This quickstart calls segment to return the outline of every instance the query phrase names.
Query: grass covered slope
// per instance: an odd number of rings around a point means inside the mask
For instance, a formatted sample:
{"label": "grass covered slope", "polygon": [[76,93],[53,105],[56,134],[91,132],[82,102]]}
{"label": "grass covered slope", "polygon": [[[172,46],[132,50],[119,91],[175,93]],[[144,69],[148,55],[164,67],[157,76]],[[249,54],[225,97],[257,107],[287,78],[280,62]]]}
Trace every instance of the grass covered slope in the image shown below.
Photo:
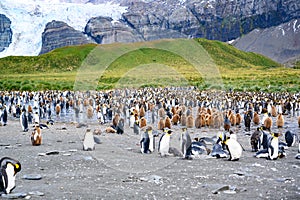
{"label": "grass covered slope", "polygon": [[[74,85],[78,70],[81,66],[83,62],[96,46],[93,43],[88,45],[75,46],[60,48],[46,54],[35,56],[29,56],[19,57],[13,56],[0,59],[0,90],[26,90],[65,89],[72,90]],[[295,92],[300,90],[300,69],[288,69],[273,61],[261,55],[241,51],[232,46],[222,42],[203,39],[195,39],[207,52],[220,72],[223,83],[223,88],[227,89],[231,88],[237,90],[291,91]],[[200,75],[196,73],[192,65],[183,58],[171,52],[159,49],[141,48],[123,55],[109,65],[102,75],[98,77],[99,81],[94,89],[109,89],[130,83],[139,81],[145,84],[138,84],[132,86],[160,86],[175,85],[179,83],[187,84],[184,80],[188,81],[188,84],[195,85],[203,89],[214,87],[213,85],[206,83]],[[110,49],[118,47],[117,43],[112,45],[101,45],[101,48],[106,48]],[[157,63],[154,68],[151,64]],[[90,74],[95,76],[91,70]],[[138,76],[134,75],[142,74]]]}

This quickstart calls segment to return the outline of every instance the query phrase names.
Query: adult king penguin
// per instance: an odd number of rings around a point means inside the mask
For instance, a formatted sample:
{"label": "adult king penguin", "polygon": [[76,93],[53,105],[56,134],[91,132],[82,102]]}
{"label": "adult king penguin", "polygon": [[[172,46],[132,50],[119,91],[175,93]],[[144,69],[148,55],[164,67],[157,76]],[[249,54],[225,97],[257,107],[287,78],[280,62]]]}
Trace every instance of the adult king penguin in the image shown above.
{"label": "adult king penguin", "polygon": [[141,151],[143,154],[148,153],[152,153],[154,150],[155,143],[154,138],[152,132],[152,127],[150,126],[148,126],[145,131],[143,131],[142,137],[140,143],[141,147]]}
{"label": "adult king penguin", "polygon": [[29,130],[28,125],[28,120],[26,115],[26,111],[27,110],[23,109],[20,117],[20,121],[23,132],[27,132]]}
{"label": "adult king penguin", "polygon": [[14,159],[7,157],[3,157],[0,161],[0,193],[2,192],[6,194],[9,194],[15,187],[15,182],[16,174],[21,170],[21,166],[20,162]]}
{"label": "adult king penguin", "polygon": [[183,158],[187,159],[190,158],[191,152],[191,147],[192,141],[190,136],[188,132],[187,131],[187,127],[182,127],[182,132],[180,138],[180,143],[181,149],[183,156]]}
{"label": "adult king penguin", "polygon": [[161,157],[163,157],[169,155],[170,139],[171,135],[173,131],[171,129],[167,128],[164,129],[164,134],[161,136],[158,147],[158,152],[160,153]]}

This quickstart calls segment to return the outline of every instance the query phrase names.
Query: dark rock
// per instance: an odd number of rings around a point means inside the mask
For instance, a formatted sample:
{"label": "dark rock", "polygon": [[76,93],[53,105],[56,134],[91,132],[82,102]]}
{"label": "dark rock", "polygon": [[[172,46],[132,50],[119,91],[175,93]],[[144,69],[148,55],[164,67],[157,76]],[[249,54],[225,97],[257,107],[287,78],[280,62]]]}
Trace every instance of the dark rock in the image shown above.
{"label": "dark rock", "polygon": [[126,43],[142,41],[144,40],[141,35],[132,28],[124,23],[124,21],[113,21],[113,19],[109,17],[103,17],[99,16],[101,17],[96,17],[89,20],[85,28],[85,33],[96,41],[97,43],[102,44],[115,43],[117,42]]}
{"label": "dark rock", "polygon": [[53,150],[55,151],[50,151],[46,152],[46,155],[58,155],[59,153],[59,151]]}
{"label": "dark rock", "polygon": [[42,36],[42,48],[40,54],[43,54],[48,52],[54,49],[65,46],[76,45],[91,43],[93,42],[89,40],[88,40],[86,36],[81,32],[76,30],[65,23],[60,21],[56,21],[54,20],[51,22],[47,23],[43,33]]}
{"label": "dark rock", "polygon": [[5,146],[10,146],[10,144],[4,143],[0,143],[0,148],[2,146],[7,147]]}

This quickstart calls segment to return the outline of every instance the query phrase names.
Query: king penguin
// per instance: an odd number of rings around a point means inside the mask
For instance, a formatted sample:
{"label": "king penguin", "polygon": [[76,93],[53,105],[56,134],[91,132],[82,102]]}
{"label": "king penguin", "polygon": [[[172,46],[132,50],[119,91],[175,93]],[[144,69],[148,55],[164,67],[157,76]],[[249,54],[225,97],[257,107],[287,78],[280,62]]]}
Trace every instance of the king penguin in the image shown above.
{"label": "king penguin", "polygon": [[161,157],[163,157],[169,155],[170,139],[171,135],[173,131],[171,129],[167,128],[164,129],[164,134],[161,136],[158,147],[158,152],[160,153]]}
{"label": "king penguin", "polygon": [[21,170],[21,166],[20,162],[14,159],[7,157],[3,157],[0,161],[0,193],[3,192],[6,194],[9,194],[15,187],[15,182],[16,174]]}
{"label": "king penguin", "polygon": [[287,131],[285,134],[285,139],[288,147],[294,146],[295,142],[296,142],[297,136],[296,134],[291,132],[292,131]]}
{"label": "king penguin", "polygon": [[87,129],[85,135],[84,134],[83,146],[83,150],[86,151],[91,151],[95,149],[95,142],[93,134],[90,129]]}
{"label": "king penguin", "polygon": [[26,115],[26,111],[27,110],[23,109],[20,117],[20,121],[23,132],[27,132],[29,130],[28,127],[28,120]]}
{"label": "king penguin", "polygon": [[150,145],[150,140],[149,135],[147,130],[144,129],[140,130],[144,133],[141,134],[140,147],[141,145],[141,153],[145,154],[150,153],[149,147]]}
{"label": "king penguin", "polygon": [[180,137],[180,141],[181,151],[183,155],[183,158],[188,159],[190,158],[191,152],[191,147],[192,141],[190,136],[187,130],[187,127],[182,127],[182,131]]}
{"label": "king penguin", "polygon": [[276,160],[278,158],[279,152],[279,138],[278,140],[279,134],[277,133],[273,133],[272,135],[268,135],[267,144],[267,148],[265,148],[261,150],[256,153],[255,157],[260,158],[266,158],[272,160]]}

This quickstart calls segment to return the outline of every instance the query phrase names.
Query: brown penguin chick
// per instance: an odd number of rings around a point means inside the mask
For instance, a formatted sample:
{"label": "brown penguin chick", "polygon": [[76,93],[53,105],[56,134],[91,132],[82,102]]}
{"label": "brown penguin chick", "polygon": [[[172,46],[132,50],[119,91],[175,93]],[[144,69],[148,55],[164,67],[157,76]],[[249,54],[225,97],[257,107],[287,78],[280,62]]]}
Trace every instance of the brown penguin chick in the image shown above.
{"label": "brown penguin chick", "polygon": [[164,118],[160,118],[160,120],[158,122],[158,127],[157,125],[158,129],[159,130],[163,130],[165,127],[165,123],[163,119]]}
{"label": "brown penguin chick", "polygon": [[36,124],[33,132],[32,133],[31,138],[31,142],[33,146],[36,146],[41,145],[42,141],[41,128],[40,130],[39,124]]}
{"label": "brown penguin chick", "polygon": [[83,103],[84,107],[87,107],[89,104],[89,100],[88,99],[84,99]]}
{"label": "brown penguin chick", "polygon": [[181,118],[180,119],[181,126],[187,126],[187,119],[186,114],[182,114]]}
{"label": "brown penguin chick", "polygon": [[176,108],[173,106],[172,105],[171,111],[174,116],[177,112]]}
{"label": "brown penguin chick", "polygon": [[253,122],[255,125],[259,125],[260,121],[260,120],[259,116],[257,112],[254,112],[253,118]]}
{"label": "brown penguin chick", "polygon": [[141,106],[139,113],[140,118],[144,117],[145,115],[145,111],[144,106]]}
{"label": "brown penguin chick", "polygon": [[32,113],[33,111],[32,106],[30,105],[28,105],[28,109],[27,107],[28,113]]}
{"label": "brown penguin chick", "polygon": [[194,126],[194,119],[192,115],[189,115],[187,118],[186,124],[187,128],[193,128]]}
{"label": "brown penguin chick", "polygon": [[59,116],[61,111],[61,108],[59,104],[56,104],[55,109],[56,115]]}
{"label": "brown penguin chick", "polygon": [[236,124],[236,115],[233,113],[231,113],[229,117],[229,118],[231,125],[231,126],[235,126]]}
{"label": "brown penguin chick", "polygon": [[147,125],[147,120],[143,117],[140,119],[140,123],[139,121],[140,128],[146,127]]}
{"label": "brown penguin chick", "polygon": [[171,121],[169,117],[167,116],[166,115],[165,122],[165,128],[167,128],[171,129]]}
{"label": "brown penguin chick", "polygon": [[271,118],[269,117],[265,119],[264,124],[265,128],[270,131],[271,127],[272,127],[272,123],[273,123]]}
{"label": "brown penguin chick", "polygon": [[165,116],[165,112],[164,108],[160,108],[158,111],[158,117],[160,118],[164,118]]}
{"label": "brown penguin chick", "polygon": [[212,120],[213,122],[212,117],[210,114],[206,114],[205,119],[205,125],[209,127],[213,126],[212,125]]}
{"label": "brown penguin chick", "polygon": [[226,116],[228,115],[225,115],[224,124],[224,129],[225,131],[229,131],[231,126],[231,123],[228,117]]}
{"label": "brown penguin chick", "polygon": [[276,124],[278,128],[282,128],[284,125],[284,118],[282,114],[280,113],[277,117],[277,119]]}
{"label": "brown penguin chick", "polygon": [[300,115],[298,118],[298,123],[300,129]]}
{"label": "brown penguin chick", "polygon": [[172,118],[172,124],[174,125],[178,125],[178,124],[180,120],[180,116],[178,114],[174,114]]}
{"label": "brown penguin chick", "polygon": [[242,121],[242,118],[240,114],[238,112],[236,115],[236,125],[240,125]]}
{"label": "brown penguin chick", "polygon": [[119,114],[115,114],[115,115],[112,122],[114,127],[117,127],[118,124],[120,119],[120,115]]}
{"label": "brown penguin chick", "polygon": [[110,127],[107,127],[105,131],[107,132],[105,133],[116,133],[117,132],[114,128]]}
{"label": "brown penguin chick", "polygon": [[89,105],[87,109],[87,118],[90,119],[93,117],[93,107]]}
{"label": "brown penguin chick", "polygon": [[277,111],[275,106],[273,105],[271,108],[271,113],[272,117],[276,117],[277,115]]}
{"label": "brown penguin chick", "polygon": [[201,123],[201,114],[198,114],[195,120],[195,128],[201,128],[202,124]]}

